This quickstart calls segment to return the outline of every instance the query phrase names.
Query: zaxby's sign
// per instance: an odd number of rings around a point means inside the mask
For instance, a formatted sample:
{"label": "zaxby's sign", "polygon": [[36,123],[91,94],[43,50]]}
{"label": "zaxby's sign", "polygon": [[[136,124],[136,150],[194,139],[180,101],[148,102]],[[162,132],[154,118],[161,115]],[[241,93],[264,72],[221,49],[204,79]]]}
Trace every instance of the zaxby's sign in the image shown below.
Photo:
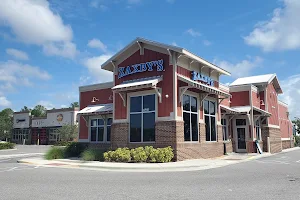
{"label": "zaxby's sign", "polygon": [[130,66],[124,67],[119,67],[118,70],[118,77],[119,79],[128,75],[137,73],[142,72],[149,71],[153,71],[155,67],[157,71],[164,71],[163,61],[162,59],[160,60],[152,61],[144,63],[136,64]]}
{"label": "zaxby's sign", "polygon": [[206,83],[207,85],[214,86],[214,80],[209,77],[202,75],[199,73],[195,71],[192,71],[192,80],[196,81],[200,81]]}

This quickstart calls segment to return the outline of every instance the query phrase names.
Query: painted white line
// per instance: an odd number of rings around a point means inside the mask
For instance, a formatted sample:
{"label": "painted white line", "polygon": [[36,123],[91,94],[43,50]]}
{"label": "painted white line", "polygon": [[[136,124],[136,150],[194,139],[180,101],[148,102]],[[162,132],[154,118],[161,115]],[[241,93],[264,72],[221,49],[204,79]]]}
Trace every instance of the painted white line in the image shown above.
{"label": "painted white line", "polygon": [[19,167],[14,167],[12,168],[6,171],[12,171],[18,168]]}
{"label": "painted white line", "polygon": [[3,159],[5,160],[0,160],[0,162],[10,161],[12,159]]}
{"label": "painted white line", "polygon": [[30,156],[39,155],[43,155],[43,153],[28,153],[26,154],[16,154],[4,155],[0,155],[0,158],[12,158],[17,157]]}
{"label": "painted white line", "polygon": [[299,161],[295,161],[298,163],[300,163],[300,160],[297,160]]}

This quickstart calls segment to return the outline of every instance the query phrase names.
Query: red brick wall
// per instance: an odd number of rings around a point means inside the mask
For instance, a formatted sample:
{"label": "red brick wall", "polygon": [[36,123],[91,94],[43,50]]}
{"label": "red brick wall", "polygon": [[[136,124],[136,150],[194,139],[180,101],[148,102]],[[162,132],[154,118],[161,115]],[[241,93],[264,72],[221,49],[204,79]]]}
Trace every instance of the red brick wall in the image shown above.
{"label": "red brick wall", "polygon": [[253,91],[252,92],[252,100],[253,106],[254,106],[258,108],[260,108],[260,97],[259,93],[257,93]]}
{"label": "red brick wall", "polygon": [[[123,67],[130,66],[134,64],[145,63],[145,62],[154,61],[161,59],[163,59],[164,63],[164,71],[158,72],[155,67],[150,73],[149,71],[133,74],[123,77],[119,79],[117,75],[115,77],[115,85],[121,84],[124,80],[125,81],[150,77],[163,75],[163,80],[157,86],[162,88],[162,103],[158,103],[158,117],[165,117],[170,116],[170,113],[173,112],[173,66],[169,64],[169,55],[164,54],[150,50],[144,48],[144,55],[140,55],[140,50],[137,51],[132,55],[121,63],[120,62],[119,67]],[[115,119],[127,119],[127,107],[124,107],[123,102],[119,95],[117,93],[115,96]],[[168,98],[165,96],[168,95]]]}
{"label": "red brick wall", "polygon": [[231,92],[232,97],[231,100],[231,107],[240,106],[246,106],[250,105],[249,98],[249,91],[243,91],[239,92]]}
{"label": "red brick wall", "polygon": [[278,114],[278,104],[277,93],[272,83],[270,83],[267,87],[267,92],[266,97],[267,95],[268,108],[268,112],[272,113],[271,114],[271,118],[270,116],[268,119],[269,124],[274,125],[279,125]]}
{"label": "red brick wall", "polygon": [[265,93],[266,92],[263,91],[259,92],[260,98],[260,100],[263,100],[264,104],[264,105],[260,105],[260,108],[264,110],[265,110],[265,103],[266,103],[265,100]]}
{"label": "red brick wall", "polygon": [[[80,95],[80,110],[90,105],[105,104],[109,103],[113,103],[112,98],[109,97],[112,95],[112,91],[109,87],[108,89],[92,90],[94,91],[81,92]],[[82,118],[84,117],[80,117],[80,124],[79,139],[88,139],[88,128],[84,119]],[[100,100],[98,101],[97,101],[94,103],[91,102],[94,96],[95,97]]]}
{"label": "red brick wall", "polygon": [[279,109],[279,122],[281,133],[281,137],[284,138],[288,138],[292,136],[293,132],[292,128],[292,124],[290,120],[288,118],[287,111],[288,113],[288,108],[286,106],[279,104],[278,103]]}

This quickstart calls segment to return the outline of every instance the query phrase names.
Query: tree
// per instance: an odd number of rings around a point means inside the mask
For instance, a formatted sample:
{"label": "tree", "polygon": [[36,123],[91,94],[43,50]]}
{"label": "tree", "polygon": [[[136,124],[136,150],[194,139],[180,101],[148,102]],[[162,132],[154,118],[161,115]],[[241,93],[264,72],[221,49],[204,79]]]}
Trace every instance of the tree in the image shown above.
{"label": "tree", "polygon": [[70,108],[72,108],[79,107],[79,103],[78,102],[74,102],[70,104]]}
{"label": "tree", "polygon": [[0,140],[4,140],[5,139],[10,138],[13,127],[13,110],[9,108],[5,109],[0,112]]}
{"label": "tree", "polygon": [[42,117],[46,116],[46,110],[47,110],[44,106],[40,105],[36,105],[38,106],[35,106],[33,110],[31,111],[31,115],[33,115],[35,117]]}
{"label": "tree", "polygon": [[21,112],[31,112],[31,109],[26,106],[24,106],[21,110]]}
{"label": "tree", "polygon": [[75,139],[76,137],[77,139],[78,133],[78,126],[76,125],[63,125],[62,127],[58,129],[59,136],[61,141],[71,141]]}
{"label": "tree", "polygon": [[296,133],[298,133],[299,135],[300,131],[300,118],[296,117],[294,118],[296,119],[292,120],[292,124],[293,122],[294,126]]}

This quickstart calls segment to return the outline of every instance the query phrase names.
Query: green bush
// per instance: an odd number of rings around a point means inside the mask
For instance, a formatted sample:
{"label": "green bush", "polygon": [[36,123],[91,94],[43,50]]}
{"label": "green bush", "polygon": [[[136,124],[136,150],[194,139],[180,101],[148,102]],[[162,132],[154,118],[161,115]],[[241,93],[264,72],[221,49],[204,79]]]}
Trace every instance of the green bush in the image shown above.
{"label": "green bush", "polygon": [[88,144],[84,143],[74,142],[72,142],[68,144],[65,149],[65,153],[66,157],[79,157],[83,151],[84,152],[88,147]]}
{"label": "green bush", "polygon": [[138,162],[155,162],[160,163],[169,162],[173,159],[174,155],[173,150],[171,147],[162,148],[158,148],[156,149],[151,146],[146,146],[145,148],[141,147],[134,149],[129,150],[128,148],[118,148],[117,150],[113,151],[108,151],[103,154],[104,158],[105,161],[112,162],[131,162],[129,161]]}
{"label": "green bush", "polygon": [[82,151],[81,157],[83,160],[88,161],[102,161],[104,160],[103,155],[104,152],[102,150],[96,149],[86,149],[83,153]]}
{"label": "green bush", "polygon": [[5,142],[1,142],[0,145],[0,150],[5,149],[13,149],[15,147],[15,143]]}
{"label": "green bush", "polygon": [[130,150],[131,160],[135,162],[146,162],[148,157],[144,148],[142,147],[137,147],[139,148],[132,149]]}
{"label": "green bush", "polygon": [[54,144],[52,145],[55,146],[66,146],[72,143],[73,142],[67,141],[59,141]]}
{"label": "green bush", "polygon": [[131,160],[130,150],[127,148],[119,148],[114,151],[109,151],[104,153],[104,159],[105,161],[114,162],[130,162]]}
{"label": "green bush", "polygon": [[295,136],[295,144],[293,145],[297,146],[300,146],[300,136]]}
{"label": "green bush", "polygon": [[49,160],[56,159],[63,159],[65,154],[64,149],[65,148],[57,147],[54,147],[50,148],[50,150],[47,150],[49,151],[45,154],[44,158],[45,156],[45,159]]}

